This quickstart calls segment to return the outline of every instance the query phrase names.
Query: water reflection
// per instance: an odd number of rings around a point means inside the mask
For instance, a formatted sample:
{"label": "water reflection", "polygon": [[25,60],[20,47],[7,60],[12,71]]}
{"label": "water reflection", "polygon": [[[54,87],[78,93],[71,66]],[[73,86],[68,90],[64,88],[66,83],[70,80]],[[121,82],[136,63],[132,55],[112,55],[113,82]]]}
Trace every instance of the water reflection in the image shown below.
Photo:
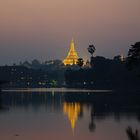
{"label": "water reflection", "polygon": [[[93,124],[94,118],[99,119],[105,119],[105,117],[112,115],[116,121],[120,121],[123,115],[124,116],[129,116],[129,118],[135,116],[136,116],[139,122],[140,118],[140,105],[139,98],[135,100],[135,99],[132,98],[123,100],[123,102],[121,99],[114,97],[108,97],[110,98],[103,96],[97,96],[93,94],[83,93],[54,93],[54,91],[47,93],[38,92],[32,93],[6,93],[0,94],[0,111],[4,108],[10,109],[16,107],[27,109],[30,107],[35,108],[33,109],[38,110],[43,107],[44,107],[48,109],[53,109],[53,111],[57,110],[62,111],[66,114],[67,114],[70,121],[73,115],[74,120],[76,121],[79,115],[82,115],[83,106],[84,107],[90,108],[90,113],[91,123],[89,124]],[[72,127],[73,129],[74,125],[73,123]]]}
{"label": "water reflection", "polygon": [[128,129],[127,127],[126,132],[128,136],[129,140],[140,140],[139,133],[137,129],[136,130],[132,130],[132,127],[128,126]]}
{"label": "water reflection", "polygon": [[92,105],[91,114],[91,120],[89,124],[89,130],[92,132],[94,132],[96,128],[96,125],[94,121],[94,109]]}
{"label": "water reflection", "polygon": [[63,107],[63,111],[65,115],[67,115],[70,122],[73,133],[74,133],[75,126],[76,122],[77,121],[81,111],[81,107],[80,103],[68,103],[64,102]]}
{"label": "water reflection", "polygon": [[[139,123],[140,113],[140,106],[139,99],[135,99],[134,97],[128,98],[121,97],[109,95],[100,95],[85,93],[66,93],[68,92],[58,93],[53,91],[51,92],[33,92],[27,93],[23,92],[3,93],[0,94],[0,128],[1,132],[0,139],[4,137],[5,131],[9,130],[15,134],[18,134],[16,130],[23,132],[27,135],[30,131],[30,139],[38,139],[41,137],[43,139],[57,139],[53,137],[60,135],[60,140],[68,139],[81,140],[85,135],[89,140],[94,139],[103,140],[101,139],[115,140],[122,139],[127,140],[128,138],[131,140],[139,140],[137,139],[131,139],[133,135],[137,135],[137,131],[130,129],[125,130],[129,125],[135,128],[140,129]],[[42,135],[36,136],[36,138],[33,138],[33,135],[35,135],[34,131]],[[70,125],[74,136],[73,138],[71,135],[71,130],[68,129]],[[115,138],[114,135],[119,136],[119,138]],[[25,139],[25,137],[20,139],[22,140]],[[95,132],[93,134],[88,132]],[[18,128],[21,123],[20,129]],[[7,111],[1,111],[5,109]],[[13,120],[13,116],[15,117]],[[22,116],[18,115],[21,114]]]}

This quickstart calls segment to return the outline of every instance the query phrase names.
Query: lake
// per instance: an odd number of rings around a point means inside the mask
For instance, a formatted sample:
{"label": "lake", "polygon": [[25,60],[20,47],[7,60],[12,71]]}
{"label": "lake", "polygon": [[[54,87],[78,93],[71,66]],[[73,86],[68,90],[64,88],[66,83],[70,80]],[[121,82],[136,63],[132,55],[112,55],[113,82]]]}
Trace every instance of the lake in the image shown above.
{"label": "lake", "polygon": [[131,127],[133,132],[137,129],[140,132],[140,109],[139,100],[135,98],[127,98],[113,95],[112,91],[108,90],[88,90],[66,89],[51,89],[23,89],[3,90],[0,94],[0,140],[64,140],[94,140],[128,140],[129,138],[126,131],[127,127]]}

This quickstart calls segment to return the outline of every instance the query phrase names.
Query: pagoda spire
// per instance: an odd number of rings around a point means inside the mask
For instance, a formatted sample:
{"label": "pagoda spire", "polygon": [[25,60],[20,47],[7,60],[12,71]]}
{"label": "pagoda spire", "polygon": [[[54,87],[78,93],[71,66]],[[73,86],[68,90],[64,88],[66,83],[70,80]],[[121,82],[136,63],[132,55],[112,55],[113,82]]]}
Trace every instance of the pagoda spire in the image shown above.
{"label": "pagoda spire", "polygon": [[63,61],[64,65],[72,65],[77,63],[78,57],[77,52],[75,50],[74,40],[73,37],[70,45],[70,49],[67,56]]}
{"label": "pagoda spire", "polygon": [[70,47],[70,51],[75,51],[74,39],[72,38]]}

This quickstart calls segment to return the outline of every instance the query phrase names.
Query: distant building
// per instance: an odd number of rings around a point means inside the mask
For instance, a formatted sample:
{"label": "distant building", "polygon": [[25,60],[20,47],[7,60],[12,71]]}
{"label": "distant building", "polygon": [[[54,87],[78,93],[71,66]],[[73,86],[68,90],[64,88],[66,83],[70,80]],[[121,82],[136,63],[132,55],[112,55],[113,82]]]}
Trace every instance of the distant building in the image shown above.
{"label": "distant building", "polygon": [[91,68],[90,61],[88,59],[84,65],[84,68]]}
{"label": "distant building", "polygon": [[125,60],[124,55],[122,54],[120,55],[118,55],[114,57],[114,60],[124,62]]}
{"label": "distant building", "polygon": [[23,62],[21,66],[23,66],[27,68],[31,68],[31,64],[27,61]]}
{"label": "distant building", "polygon": [[63,64],[66,65],[72,65],[77,64],[78,56],[76,51],[75,50],[74,41],[73,38],[70,45],[70,49],[67,56],[63,61]]}
{"label": "distant building", "polygon": [[120,57],[121,61],[122,63],[125,59],[123,54],[121,54],[121,59]]}

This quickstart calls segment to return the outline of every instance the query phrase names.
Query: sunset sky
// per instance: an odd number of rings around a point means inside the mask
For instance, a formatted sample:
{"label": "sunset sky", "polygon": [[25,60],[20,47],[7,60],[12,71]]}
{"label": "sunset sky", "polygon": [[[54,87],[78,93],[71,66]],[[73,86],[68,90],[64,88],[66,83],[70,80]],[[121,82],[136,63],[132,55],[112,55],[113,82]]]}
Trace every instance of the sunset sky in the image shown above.
{"label": "sunset sky", "polygon": [[15,62],[23,61],[28,60],[30,61],[35,58],[39,59],[41,61],[52,59],[63,59],[66,57],[72,37],[74,38],[77,52],[79,56],[85,59],[89,58],[89,55],[87,51],[88,44],[94,44],[96,48],[96,55],[101,55],[110,58],[114,56],[122,53],[126,55],[130,45],[140,40],[140,0],[1,0],[0,3],[0,65],[7,64],[11,64]]}

